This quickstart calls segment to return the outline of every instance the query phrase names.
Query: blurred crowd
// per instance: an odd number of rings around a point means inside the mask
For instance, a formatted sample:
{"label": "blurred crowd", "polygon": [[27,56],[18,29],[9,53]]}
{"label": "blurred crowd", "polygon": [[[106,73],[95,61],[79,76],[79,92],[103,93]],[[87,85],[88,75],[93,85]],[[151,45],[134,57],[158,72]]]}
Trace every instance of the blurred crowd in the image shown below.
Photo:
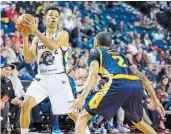
{"label": "blurred crowd", "polygon": [[[166,111],[171,111],[171,34],[166,29],[166,25],[171,24],[171,18],[167,18],[169,16],[164,16],[162,13],[171,10],[171,2],[163,2],[155,3],[145,2],[152,7],[147,14],[143,14],[133,7],[123,2],[94,2],[96,1],[88,2],[68,2],[60,1],[62,2],[25,1],[12,2],[1,2],[1,28],[0,32],[1,36],[0,38],[1,42],[0,47],[1,64],[6,63],[11,63],[15,65],[15,68],[11,68],[11,74],[7,77],[11,79],[16,78],[18,82],[13,86],[15,91],[15,96],[19,98],[24,95],[21,81],[25,80],[32,81],[37,73],[37,65],[36,61],[30,64],[25,63],[23,56],[23,50],[22,39],[15,27],[15,23],[18,16],[25,13],[29,13],[36,17],[38,23],[38,27],[41,32],[45,32],[44,15],[46,8],[52,5],[56,4],[61,11],[59,28],[65,29],[69,32],[70,38],[70,42],[68,58],[68,66],[69,70],[68,72],[74,79],[78,87],[83,85],[88,74],[87,58],[93,49],[93,39],[96,34],[101,31],[108,32],[110,33],[113,39],[111,46],[114,49],[125,54],[132,64],[146,74],[158,96]],[[95,116],[89,123],[89,128],[94,132],[105,131],[106,128],[110,132],[128,132],[134,129],[130,124],[131,124],[127,119],[122,108],[120,108],[115,118],[107,122],[99,115]],[[166,118],[161,116],[159,111],[154,108],[153,102],[149,95],[144,91],[144,120],[158,131],[165,131],[167,127]],[[163,19],[169,20],[164,22],[164,28],[160,21],[165,20]],[[29,41],[30,46],[33,37],[31,34]],[[4,103],[0,108],[4,109]],[[19,106],[19,102],[15,104]],[[95,86],[95,91],[98,90]],[[157,20],[163,15],[161,19]],[[19,120],[19,116],[18,118],[15,120]]]}

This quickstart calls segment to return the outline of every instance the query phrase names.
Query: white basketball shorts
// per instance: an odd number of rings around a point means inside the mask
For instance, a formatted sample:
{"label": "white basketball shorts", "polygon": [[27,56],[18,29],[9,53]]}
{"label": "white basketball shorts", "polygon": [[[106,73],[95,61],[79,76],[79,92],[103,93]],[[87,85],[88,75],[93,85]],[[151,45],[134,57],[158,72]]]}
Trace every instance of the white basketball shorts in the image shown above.
{"label": "white basketball shorts", "polygon": [[72,91],[67,74],[63,73],[61,74],[42,75],[36,75],[35,79],[31,84],[26,93],[26,95],[34,97],[36,101],[36,104],[40,103],[42,101],[47,97],[49,97],[52,107],[53,114],[65,114],[70,113],[74,110],[70,107],[72,107],[72,103],[67,102],[70,101],[74,100],[74,97]]}

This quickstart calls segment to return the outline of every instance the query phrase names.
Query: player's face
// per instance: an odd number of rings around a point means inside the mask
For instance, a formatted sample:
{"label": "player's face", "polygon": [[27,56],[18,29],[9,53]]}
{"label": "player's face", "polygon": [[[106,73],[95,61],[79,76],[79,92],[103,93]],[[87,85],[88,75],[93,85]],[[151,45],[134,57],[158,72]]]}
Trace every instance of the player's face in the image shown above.
{"label": "player's face", "polygon": [[46,14],[45,21],[46,19],[46,26],[49,27],[53,27],[51,28],[57,27],[57,25],[59,22],[60,16],[58,11],[54,10],[49,10]]}

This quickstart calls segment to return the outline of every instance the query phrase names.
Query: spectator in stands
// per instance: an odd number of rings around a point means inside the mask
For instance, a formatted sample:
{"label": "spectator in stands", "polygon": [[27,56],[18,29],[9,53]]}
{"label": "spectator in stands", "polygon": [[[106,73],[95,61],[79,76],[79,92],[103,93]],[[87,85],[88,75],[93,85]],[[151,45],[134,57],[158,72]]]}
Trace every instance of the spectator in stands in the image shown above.
{"label": "spectator in stands", "polygon": [[45,12],[45,11],[47,7],[47,2],[45,0],[42,4],[37,7],[35,14],[39,16],[46,13]]}
{"label": "spectator in stands", "polygon": [[84,63],[87,63],[88,57],[90,53],[89,54],[89,50],[84,50],[83,53],[82,58],[84,61]]}
{"label": "spectator in stands", "polygon": [[1,4],[0,11],[2,11],[4,9],[8,8],[10,6],[9,3],[5,2],[7,1],[2,1]]}
{"label": "spectator in stands", "polygon": [[85,28],[85,32],[83,33],[87,34],[88,31],[94,31],[94,29],[90,24],[90,20],[89,16],[85,16],[84,19],[83,24]]}
{"label": "spectator in stands", "polygon": [[143,18],[140,22],[140,27],[144,28],[145,29],[151,29],[152,27],[149,21],[150,20],[148,20],[146,15],[145,14]]}
{"label": "spectator in stands", "polygon": [[16,55],[16,53],[14,49],[15,45],[17,44],[19,46],[21,45],[18,43],[13,42],[13,44],[12,42],[10,46],[7,46],[8,52],[9,50],[9,55],[8,62],[14,63],[18,63],[19,61]]}
{"label": "spectator in stands", "polygon": [[164,61],[164,57],[165,53],[164,55],[164,50],[160,49],[159,48],[158,53],[160,62]]}
{"label": "spectator in stands", "polygon": [[[13,69],[11,75],[11,77],[10,77],[13,87],[15,96],[21,99],[22,100],[24,100],[25,91],[23,90],[23,86],[20,79],[18,77],[19,72],[15,69]],[[19,106],[11,105],[10,105],[10,111],[13,116],[14,116],[14,120],[13,129],[19,128],[19,124],[20,114],[21,108]]]}
{"label": "spectator in stands", "polygon": [[113,17],[110,23],[109,22],[109,26],[113,31],[114,32],[115,32],[117,28],[117,26],[116,22],[114,18]]}
{"label": "spectator in stands", "polygon": [[8,56],[9,58],[9,52],[6,48],[2,48],[1,50],[1,54],[0,58],[2,63],[7,62]]}
{"label": "spectator in stands", "polygon": [[31,66],[31,64],[29,64],[25,63],[22,52],[23,50],[24,49],[20,46],[22,45],[18,43],[14,43],[13,46],[16,56],[16,60],[12,62],[14,62],[17,66],[17,69],[20,73],[19,78],[23,80],[32,80],[34,78],[35,74]]}
{"label": "spectator in stands", "polygon": [[73,20],[72,17],[73,16],[67,16],[69,17],[65,20],[64,21],[64,28],[65,28],[70,32],[74,29],[75,25]]}
{"label": "spectator in stands", "polygon": [[159,82],[163,76],[163,75],[167,75],[167,71],[165,67],[162,67],[160,71],[159,71],[157,76],[158,80]]}
{"label": "spectator in stands", "polygon": [[150,40],[149,35],[147,32],[144,36],[144,37],[143,41],[146,47],[148,47],[152,45],[152,41]]}
{"label": "spectator in stands", "polygon": [[7,47],[11,47],[12,43],[11,40],[8,36],[7,34],[5,37],[4,43],[6,48],[7,45]]}
{"label": "spectator in stands", "polygon": [[164,100],[168,100],[168,92],[169,84],[169,80],[168,76],[164,75],[163,75],[161,79],[160,83],[157,87],[157,94],[159,99],[164,102]]}
{"label": "spectator in stands", "polygon": [[85,81],[85,78],[87,78],[88,74],[87,70],[83,68],[79,68],[78,71],[78,79],[74,82],[76,82],[77,87],[83,86]]}
{"label": "spectator in stands", "polygon": [[154,68],[152,63],[148,63],[147,66],[147,70],[146,68],[145,74],[146,76],[150,76],[152,79],[152,80],[156,82],[157,80],[157,78],[153,71],[154,71]]}
{"label": "spectator in stands", "polygon": [[137,66],[140,70],[144,69],[146,65],[146,62],[143,56],[142,52],[138,52],[134,57],[133,64]]}
{"label": "spectator in stands", "polygon": [[77,47],[81,48],[81,44],[82,36],[84,35],[83,32],[82,32],[84,28],[82,24],[81,23],[77,23],[76,27],[72,30],[70,35],[71,37],[72,48],[73,46],[74,48]]}
{"label": "spectator in stands", "polygon": [[73,66],[75,67],[71,68],[70,73],[71,77],[76,81],[78,78],[79,70],[77,66]]}
{"label": "spectator in stands", "polygon": [[40,31],[40,32],[44,33],[45,31],[45,27],[43,23],[43,19],[42,21],[41,18],[37,17],[35,17],[36,21],[38,24],[38,28]]}
{"label": "spectator in stands", "polygon": [[67,19],[68,16],[66,14],[66,9],[67,8],[63,7],[61,13],[60,14],[60,18],[62,24],[66,18]]}
{"label": "spectator in stands", "polygon": [[69,3],[67,3],[69,2],[65,3],[65,9],[66,7],[65,11],[66,10],[65,14],[67,18],[70,16],[72,16],[72,11],[69,7]]}
{"label": "spectator in stands", "polygon": [[164,58],[166,62],[166,64],[171,64],[171,50],[166,50],[165,53],[165,57]]}
{"label": "spectator in stands", "polygon": [[128,52],[127,51],[126,56],[129,60],[130,62],[130,63],[136,66],[137,65],[133,64],[133,57],[132,53]]}
{"label": "spectator in stands", "polygon": [[142,34],[138,33],[136,35],[136,41],[141,41],[141,35]]}
{"label": "spectator in stands", "polygon": [[27,8],[25,9],[27,13],[34,15],[35,15],[35,11],[37,4],[35,1],[28,1],[26,2]]}
{"label": "spectator in stands", "polygon": [[1,123],[1,130],[2,134],[8,134],[7,128],[6,124],[7,126],[8,115],[9,109],[11,104],[21,106],[22,102],[22,100],[21,100],[17,97],[15,95],[12,83],[10,79],[7,79],[10,77],[11,73],[12,70],[15,69],[15,66],[11,64],[9,64],[6,62],[2,63],[1,64],[1,75],[0,73],[1,77],[1,100],[6,94],[9,98],[9,100],[5,102],[5,108],[1,110],[1,115],[3,118],[2,122]]}
{"label": "spectator in stands", "polygon": [[5,46],[4,41],[5,36],[4,35],[4,30],[2,29],[0,29],[0,48],[4,47]]}
{"label": "spectator in stands", "polygon": [[73,18],[77,17],[79,10],[78,11],[78,6],[74,6],[72,10],[72,16]]}
{"label": "spectator in stands", "polygon": [[118,31],[123,34],[124,33],[126,32],[127,28],[123,21],[120,21],[118,25],[117,26],[117,31]]}
{"label": "spectator in stands", "polygon": [[164,36],[164,34],[160,31],[162,30],[158,30],[154,35],[153,37],[153,41],[159,40],[163,40]]}
{"label": "spectator in stands", "polygon": [[149,58],[150,62],[154,64],[158,64],[160,62],[158,53],[157,52],[157,48],[153,48],[152,51],[153,52],[148,53],[147,56]]}
{"label": "spectator in stands", "polygon": [[85,68],[87,66],[83,59],[84,58],[79,58],[77,66],[80,68]]}
{"label": "spectator in stands", "polygon": [[15,31],[15,33],[11,40],[13,42],[17,42],[21,44],[22,44],[22,40],[20,36],[20,33],[17,31]]}
{"label": "spectator in stands", "polygon": [[20,7],[19,10],[19,15],[25,14],[26,12],[26,10],[22,7]]}
{"label": "spectator in stands", "polygon": [[170,65],[167,69],[167,75],[170,80],[171,80],[171,67]]}
{"label": "spectator in stands", "polygon": [[141,41],[142,40],[136,39],[136,45],[138,50],[142,52],[144,47],[144,46]]}
{"label": "spectator in stands", "polygon": [[89,11],[91,10],[91,7],[89,2],[87,1],[86,1],[82,3],[83,5],[83,9],[85,9]]}
{"label": "spectator in stands", "polygon": [[[169,100],[168,95],[169,83],[169,79],[165,74],[161,79],[160,83],[156,88],[157,95],[160,100],[162,103],[167,102],[168,102],[168,98]],[[163,121],[160,121],[160,127],[164,129],[165,129],[165,125],[164,125]]]}
{"label": "spectator in stands", "polygon": [[170,110],[171,112],[171,78],[169,84],[168,92],[169,98],[168,96],[169,101],[165,106],[166,111],[167,110]]}
{"label": "spectator in stands", "polygon": [[128,52],[132,53],[134,55],[138,53],[139,51],[136,45],[136,43],[134,39],[133,38],[131,42],[128,46]]}
{"label": "spectator in stands", "polygon": [[16,4],[14,3],[12,3],[9,8],[8,7],[5,11],[6,15],[10,21],[11,19],[12,21],[13,16],[16,16],[14,15],[18,16],[18,12],[16,10]]}
{"label": "spectator in stands", "polygon": [[91,11],[98,14],[101,14],[102,12],[99,7],[99,5],[96,1],[92,1],[91,6]]}

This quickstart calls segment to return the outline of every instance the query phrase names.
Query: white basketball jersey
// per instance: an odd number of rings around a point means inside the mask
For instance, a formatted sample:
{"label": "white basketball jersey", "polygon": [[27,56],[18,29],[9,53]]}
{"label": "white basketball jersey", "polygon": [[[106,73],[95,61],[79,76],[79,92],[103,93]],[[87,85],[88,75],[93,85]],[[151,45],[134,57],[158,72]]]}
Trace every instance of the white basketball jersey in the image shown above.
{"label": "white basketball jersey", "polygon": [[[67,60],[67,58],[68,48],[64,47],[57,48],[55,51],[52,51],[45,46],[41,41],[41,40],[38,41],[37,50],[38,56],[37,60],[38,64],[38,74],[50,74],[61,73],[65,72],[65,68]],[[57,32],[50,36],[52,37],[49,38],[54,39],[56,38],[58,33],[60,30],[57,31]]]}

